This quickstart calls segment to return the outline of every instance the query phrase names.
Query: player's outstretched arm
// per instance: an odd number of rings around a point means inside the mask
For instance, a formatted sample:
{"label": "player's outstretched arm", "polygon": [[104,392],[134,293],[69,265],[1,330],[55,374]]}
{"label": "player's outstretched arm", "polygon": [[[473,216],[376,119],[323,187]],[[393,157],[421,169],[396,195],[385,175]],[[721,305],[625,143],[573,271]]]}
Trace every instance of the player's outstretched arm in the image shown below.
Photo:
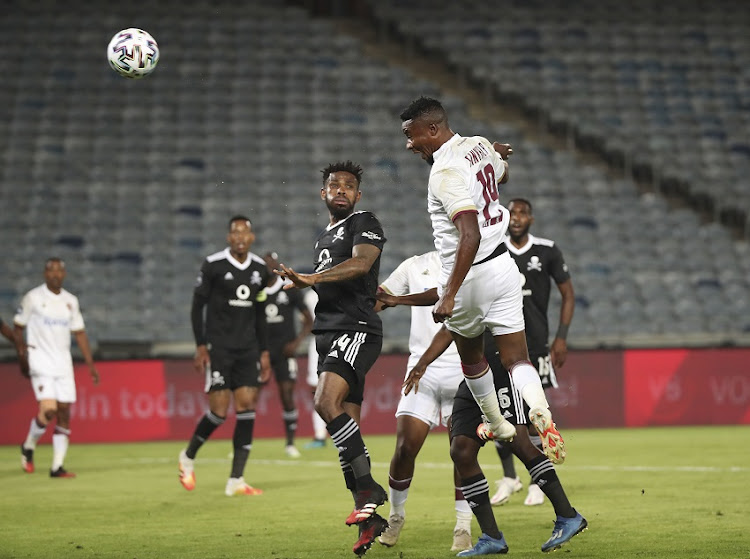
{"label": "player's outstretched arm", "polygon": [[435,335],[430,345],[425,351],[416,364],[408,374],[402,386],[404,395],[406,395],[413,389],[416,394],[418,391],[419,381],[425,373],[427,367],[441,355],[443,354],[453,341],[452,336],[448,330],[443,326]]}
{"label": "player's outstretched arm", "polygon": [[413,306],[427,306],[434,305],[438,300],[437,287],[423,292],[398,296],[388,292],[380,286],[375,296],[380,304],[375,306],[376,312],[386,308],[400,305]]}
{"label": "player's outstretched arm", "polygon": [[[367,274],[381,253],[381,249],[371,244],[364,243],[353,246],[352,257],[329,269],[311,274],[298,274],[292,269],[280,263],[280,270],[273,270],[276,274],[289,279],[296,286],[301,288],[309,287],[318,283],[330,283],[355,279]],[[284,289],[292,289],[292,284],[284,286]]]}

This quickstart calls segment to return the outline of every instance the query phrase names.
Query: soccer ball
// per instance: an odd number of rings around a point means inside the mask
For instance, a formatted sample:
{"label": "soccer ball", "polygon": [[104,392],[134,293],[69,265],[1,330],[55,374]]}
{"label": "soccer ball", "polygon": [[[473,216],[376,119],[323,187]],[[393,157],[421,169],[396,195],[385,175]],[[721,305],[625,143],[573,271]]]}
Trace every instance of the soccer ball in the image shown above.
{"label": "soccer ball", "polygon": [[131,79],[140,79],[151,73],[155,68],[159,60],[160,53],[157,43],[148,32],[135,28],[129,28],[116,33],[111,40],[107,48],[107,58],[111,67],[122,76]]}

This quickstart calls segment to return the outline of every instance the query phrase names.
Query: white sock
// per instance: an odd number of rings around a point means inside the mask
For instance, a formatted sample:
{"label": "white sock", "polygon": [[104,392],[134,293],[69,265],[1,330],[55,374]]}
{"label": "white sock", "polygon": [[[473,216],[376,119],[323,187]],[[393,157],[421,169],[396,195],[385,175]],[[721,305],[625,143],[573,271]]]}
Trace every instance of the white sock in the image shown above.
{"label": "white sock", "polygon": [[456,523],[454,530],[463,529],[471,533],[471,522],[473,514],[469,505],[466,499],[455,499]]}
{"label": "white sock", "polygon": [[390,515],[397,515],[405,517],[405,506],[408,496],[409,488],[402,490],[397,490],[389,486]]}
{"label": "white sock", "polygon": [[500,411],[493,375],[488,368],[486,373],[479,377],[471,378],[465,377],[466,383],[479,407],[491,425],[496,425],[505,421]]}
{"label": "white sock", "polygon": [[314,438],[320,440],[325,440],[328,434],[325,421],[323,420],[317,412],[313,412],[312,419],[313,426],[314,430]]}
{"label": "white sock", "polygon": [[27,437],[23,445],[27,449],[31,450],[35,449],[37,442],[46,431],[47,426],[40,427],[37,423],[37,419],[35,418],[31,420],[31,423]]}
{"label": "white sock", "polygon": [[[53,447],[53,455],[52,470],[54,471],[63,466],[69,443],[69,437],[70,431],[66,429],[64,430],[60,427],[56,427],[55,432],[52,437]],[[57,432],[59,431],[64,431],[66,432]]]}
{"label": "white sock", "polygon": [[539,375],[535,368],[529,362],[519,362],[511,367],[511,373],[513,385],[520,394],[525,402],[532,408],[540,407],[545,409],[549,407]]}

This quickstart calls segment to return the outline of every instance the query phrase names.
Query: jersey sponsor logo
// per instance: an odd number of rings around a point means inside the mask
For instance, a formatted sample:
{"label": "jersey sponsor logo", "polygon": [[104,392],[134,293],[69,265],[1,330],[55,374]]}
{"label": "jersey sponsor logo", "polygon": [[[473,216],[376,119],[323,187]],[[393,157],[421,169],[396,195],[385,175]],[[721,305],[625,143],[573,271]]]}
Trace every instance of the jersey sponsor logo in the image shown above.
{"label": "jersey sponsor logo", "polygon": [[532,294],[532,290],[530,289],[522,289],[525,285],[527,280],[525,275],[521,274],[521,278],[522,296],[526,297],[527,296],[531,296]]}
{"label": "jersey sponsor logo", "polygon": [[224,279],[227,280],[233,280],[234,278],[233,274],[229,271],[224,275]]}
{"label": "jersey sponsor logo", "polygon": [[320,253],[318,257],[318,263],[316,267],[315,271],[318,272],[328,268],[332,262],[332,257],[331,259],[330,253],[328,249],[323,249]]}
{"label": "jersey sponsor logo", "polygon": [[379,234],[370,231],[366,231],[366,232],[361,233],[361,236],[368,239],[373,240],[381,240],[382,238]]}
{"label": "jersey sponsor logo", "polygon": [[537,271],[542,272],[542,263],[538,256],[532,256],[530,260],[527,264],[527,271]]}
{"label": "jersey sponsor logo", "polygon": [[67,319],[57,318],[43,317],[43,324],[46,326],[57,327],[55,326],[65,327],[69,327],[69,320]]}
{"label": "jersey sponsor logo", "polygon": [[331,243],[333,243],[338,240],[343,240],[344,238],[344,227],[342,226],[338,228],[332,239]]}
{"label": "jersey sponsor logo", "polygon": [[251,292],[250,288],[246,285],[242,284],[236,288],[236,293],[237,299],[231,299],[227,302],[230,306],[239,307],[252,307],[254,302],[248,300],[250,296]]}
{"label": "jersey sponsor logo", "polygon": [[284,317],[279,312],[278,306],[272,303],[271,304],[267,304],[265,309],[266,315],[266,319],[267,323],[274,324],[280,323],[284,322]]}

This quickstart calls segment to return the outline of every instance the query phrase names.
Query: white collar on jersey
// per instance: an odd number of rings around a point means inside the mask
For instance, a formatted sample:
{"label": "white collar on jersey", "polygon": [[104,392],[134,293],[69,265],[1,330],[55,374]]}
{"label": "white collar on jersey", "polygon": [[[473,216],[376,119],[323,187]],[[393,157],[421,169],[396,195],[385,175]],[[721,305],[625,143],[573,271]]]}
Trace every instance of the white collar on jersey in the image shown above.
{"label": "white collar on jersey", "polygon": [[241,263],[231,255],[230,248],[226,247],[224,251],[227,259],[232,265],[241,270],[245,270],[249,267],[252,260],[251,254],[248,251],[245,261]]}
{"label": "white collar on jersey", "polygon": [[449,146],[463,138],[458,133],[454,133],[454,136],[447,141],[442,145],[433,153],[433,161],[437,161],[441,156],[449,150]]}
{"label": "white collar on jersey", "polygon": [[353,212],[343,219],[335,223],[327,225],[326,227],[326,231],[329,231],[345,222],[346,221],[352,216],[356,214],[363,213],[363,211],[355,211]]}
{"label": "white collar on jersey", "polygon": [[506,236],[505,243],[509,251],[514,254],[519,255],[523,254],[532,248],[531,247],[534,243],[534,239],[533,235],[529,234],[528,235],[527,243],[523,246],[519,248],[516,248],[511,241],[509,236]]}

